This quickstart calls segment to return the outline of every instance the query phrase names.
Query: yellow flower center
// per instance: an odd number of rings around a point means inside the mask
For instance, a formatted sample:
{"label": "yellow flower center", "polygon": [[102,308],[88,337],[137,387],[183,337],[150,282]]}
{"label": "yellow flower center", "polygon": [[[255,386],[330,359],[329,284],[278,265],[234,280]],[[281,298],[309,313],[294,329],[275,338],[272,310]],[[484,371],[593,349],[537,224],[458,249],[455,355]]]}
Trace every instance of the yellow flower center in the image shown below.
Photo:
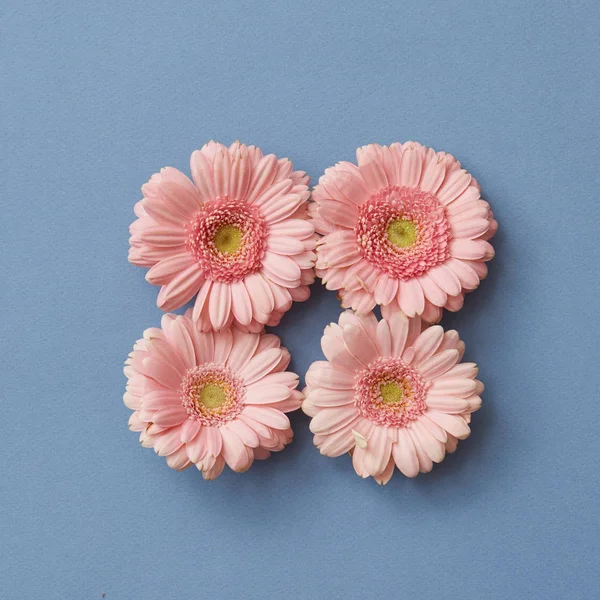
{"label": "yellow flower center", "polygon": [[218,251],[223,254],[233,254],[240,248],[242,241],[242,233],[241,229],[233,225],[223,225],[215,232],[214,239],[214,243]]}
{"label": "yellow flower center", "polygon": [[400,248],[406,248],[413,245],[417,238],[417,228],[413,221],[399,218],[390,222],[387,228],[387,235],[389,240],[395,245]]}
{"label": "yellow flower center", "polygon": [[388,404],[398,404],[403,402],[404,398],[404,392],[401,386],[394,382],[386,382],[381,385],[379,390],[383,401]]}
{"label": "yellow flower center", "polygon": [[221,407],[225,402],[227,398],[225,392],[221,386],[211,383],[207,383],[200,391],[198,395],[198,401],[209,409],[213,409]]}

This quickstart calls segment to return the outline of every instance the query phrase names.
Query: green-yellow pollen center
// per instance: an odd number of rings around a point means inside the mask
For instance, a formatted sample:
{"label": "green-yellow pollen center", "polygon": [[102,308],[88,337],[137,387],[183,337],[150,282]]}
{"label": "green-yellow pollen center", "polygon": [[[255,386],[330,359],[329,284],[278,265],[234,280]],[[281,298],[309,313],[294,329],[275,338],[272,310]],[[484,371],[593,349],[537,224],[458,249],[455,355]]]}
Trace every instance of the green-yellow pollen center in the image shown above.
{"label": "green-yellow pollen center", "polygon": [[405,248],[412,246],[417,238],[417,229],[414,222],[406,219],[399,218],[390,222],[387,228],[387,235],[389,240],[398,247]]}
{"label": "green-yellow pollen center", "polygon": [[226,400],[226,395],[224,390],[218,385],[211,383],[204,386],[200,391],[198,395],[198,399],[206,408],[211,409],[218,408],[224,404]]}
{"label": "green-yellow pollen center", "polygon": [[403,390],[401,386],[394,382],[387,382],[380,385],[380,393],[382,398],[385,403],[393,404],[397,404],[402,403],[404,399],[404,395]]}
{"label": "green-yellow pollen center", "polygon": [[214,243],[218,251],[223,254],[234,254],[240,247],[242,243],[242,230],[233,225],[223,225],[215,232],[214,239]]}

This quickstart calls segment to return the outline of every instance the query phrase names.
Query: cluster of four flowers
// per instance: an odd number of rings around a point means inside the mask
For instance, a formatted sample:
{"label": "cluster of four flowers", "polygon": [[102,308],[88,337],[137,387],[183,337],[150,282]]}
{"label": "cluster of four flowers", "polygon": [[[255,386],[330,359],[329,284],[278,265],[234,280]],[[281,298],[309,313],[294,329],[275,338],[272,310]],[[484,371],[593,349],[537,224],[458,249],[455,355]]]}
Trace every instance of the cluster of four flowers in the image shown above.
{"label": "cluster of four flowers", "polygon": [[[327,169],[310,195],[306,173],[293,170],[291,162],[237,142],[228,147],[212,141],[190,156],[191,179],[175,168],[163,168],[142,187],[143,199],[134,206],[137,219],[131,226],[129,261],[148,268],[146,280],[161,287],[157,306],[168,312],[196,299],[184,315],[165,314],[160,327],[147,329],[126,360],[127,389],[123,401],[133,412],[128,425],[173,468],[182,470],[194,464],[206,479],[218,478],[226,464],[239,473],[288,444],[293,435],[286,413],[302,408],[310,417],[315,446],[328,457],[350,453],[356,473],[385,485],[396,468],[409,478],[428,471],[470,433],[470,414],[480,407],[482,386],[474,363],[461,363],[465,348],[456,331],[445,331],[437,324],[444,308],[455,312],[462,307],[465,293],[477,287],[494,252],[489,242],[498,226],[475,181],[453,156],[412,142],[365,146],[357,149],[357,164],[341,162]],[[346,311],[325,329],[321,342],[325,361],[314,361],[306,374],[306,389],[297,391],[298,376],[287,370],[291,355],[264,326],[276,326],[293,303],[307,300],[315,275],[338,294]],[[380,304],[382,320],[371,311]]]}

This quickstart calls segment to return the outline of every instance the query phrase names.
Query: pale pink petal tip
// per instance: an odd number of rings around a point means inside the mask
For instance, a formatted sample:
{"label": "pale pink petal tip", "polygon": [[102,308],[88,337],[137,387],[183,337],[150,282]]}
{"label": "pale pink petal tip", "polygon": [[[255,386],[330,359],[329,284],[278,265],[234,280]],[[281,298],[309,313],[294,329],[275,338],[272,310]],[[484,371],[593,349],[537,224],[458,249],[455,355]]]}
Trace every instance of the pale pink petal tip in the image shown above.
{"label": "pale pink petal tip", "polygon": [[126,362],[125,373],[128,379],[124,402],[133,412],[129,420],[130,429],[139,433],[142,446],[153,448],[158,455],[166,457],[167,465],[179,471],[195,464],[205,479],[216,479],[226,465],[236,472],[246,471],[256,459],[265,459],[274,451],[282,450],[292,440],[293,434],[286,413],[299,409],[305,396],[297,390],[298,376],[286,369],[290,361],[289,352],[281,345],[278,337],[272,334],[246,332],[236,327],[216,332],[201,332],[194,324],[189,310],[185,315],[166,314],[162,320],[162,327],[146,330],[142,339],[137,341]]}
{"label": "pale pink petal tip", "polygon": [[216,331],[235,325],[247,331],[258,331],[265,325],[276,323],[295,301],[305,301],[309,296],[309,286],[314,280],[315,249],[317,237],[308,213],[308,177],[302,172],[294,171],[291,162],[271,154],[264,156],[258,148],[236,142],[228,148],[215,141],[192,153],[190,163],[191,179],[178,170],[168,167],[155,174],[142,188],[143,198],[134,208],[137,219],[130,227],[129,262],[149,268],[146,278],[150,283],[161,286],[157,301],[159,307],[166,311],[174,310],[196,297],[192,317],[201,331]]}
{"label": "pale pink petal tip", "polygon": [[452,155],[426,148],[415,141],[384,146],[372,144],[357,149],[357,165],[343,162],[327,169],[314,190],[308,212],[317,232],[323,236],[317,244],[316,272],[328,289],[338,291],[344,306],[365,315],[377,305],[401,310],[409,316],[419,315],[427,323],[439,322],[443,308],[453,311],[461,309],[465,293],[474,290],[487,273],[486,263],[495,253],[489,241],[498,227],[488,203],[481,199],[479,185]]}
{"label": "pale pink petal tip", "polygon": [[382,486],[391,478],[395,467],[408,478],[430,471],[435,463],[441,462],[446,454],[455,451],[458,440],[466,438],[470,432],[471,413],[480,408],[483,384],[476,379],[478,370],[474,363],[460,363],[465,347],[455,330],[445,332],[439,325],[426,326],[420,317],[408,317],[401,311],[392,312],[379,321],[372,312],[361,316],[352,311],[344,311],[336,322],[325,329],[321,342],[326,361],[315,361],[307,371],[302,410],[311,417],[310,428],[314,435],[314,443],[323,455],[334,457],[350,452],[356,473],[364,478],[371,476]]}

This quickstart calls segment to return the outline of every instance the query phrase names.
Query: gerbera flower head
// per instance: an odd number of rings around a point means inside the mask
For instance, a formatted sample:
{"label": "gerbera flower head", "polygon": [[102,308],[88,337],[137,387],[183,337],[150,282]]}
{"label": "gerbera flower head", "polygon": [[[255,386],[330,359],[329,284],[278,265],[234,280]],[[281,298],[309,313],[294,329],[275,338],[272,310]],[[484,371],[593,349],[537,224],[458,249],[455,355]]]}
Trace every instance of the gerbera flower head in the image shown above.
{"label": "gerbera flower head", "polygon": [[134,208],[138,218],[131,226],[129,261],[136,265],[151,267],[146,276],[150,283],[161,286],[157,304],[166,311],[177,309],[197,294],[192,317],[202,331],[217,330],[236,324],[245,330],[260,331],[264,324],[276,325],[294,301],[305,301],[309,296],[309,286],[314,280],[315,245],[317,237],[308,216],[308,178],[304,172],[294,171],[291,162],[271,154],[264,156],[258,148],[236,142],[228,148],[216,142],[211,142],[191,155],[191,179],[176,169],[168,167],[155,174],[142,188],[143,198]]}
{"label": "gerbera flower head", "polygon": [[456,449],[458,439],[467,438],[471,413],[480,407],[483,384],[475,378],[478,370],[474,363],[460,363],[465,347],[455,330],[444,332],[441,326],[436,325],[423,329],[420,317],[410,318],[400,311],[379,321],[372,312],[363,316],[347,311],[341,314],[339,321],[326,327],[321,343],[326,360],[313,362],[306,375],[305,399],[302,406],[305,413],[312,417],[310,428],[314,435],[314,443],[325,456],[336,457],[350,451],[356,472],[364,478],[372,475],[381,485],[391,478],[395,465],[408,478],[431,470],[433,463],[441,463],[446,453]]}
{"label": "gerbera flower head", "polygon": [[428,323],[439,321],[443,307],[456,312],[462,307],[465,292],[475,289],[488,272],[485,262],[493,258],[494,250],[488,241],[498,228],[489,204],[481,199],[479,185],[452,155],[426,148],[415,141],[384,146],[373,144],[357,149],[358,166],[344,161],[326,170],[313,192],[313,203],[309,209],[317,232],[324,236],[318,243],[316,269],[328,289],[338,290],[344,306],[365,315],[378,304],[391,310],[398,307],[409,316],[419,315]]}
{"label": "gerbera flower head", "polygon": [[278,451],[291,441],[293,434],[286,413],[300,408],[303,396],[296,388],[299,376],[286,370],[290,360],[289,352],[281,345],[278,337],[271,334],[244,332],[237,327],[216,332],[200,332],[191,321],[191,309],[184,315],[167,314],[162,318],[161,328],[146,329],[143,339],[137,341],[126,362],[125,371],[128,381],[124,401],[127,407],[134,411],[129,420],[130,429],[140,433],[140,441],[144,447],[152,447],[173,469],[182,470],[194,464],[202,473],[206,480],[220,476],[225,464],[238,473],[247,470],[255,459],[266,459],[272,451]]}

